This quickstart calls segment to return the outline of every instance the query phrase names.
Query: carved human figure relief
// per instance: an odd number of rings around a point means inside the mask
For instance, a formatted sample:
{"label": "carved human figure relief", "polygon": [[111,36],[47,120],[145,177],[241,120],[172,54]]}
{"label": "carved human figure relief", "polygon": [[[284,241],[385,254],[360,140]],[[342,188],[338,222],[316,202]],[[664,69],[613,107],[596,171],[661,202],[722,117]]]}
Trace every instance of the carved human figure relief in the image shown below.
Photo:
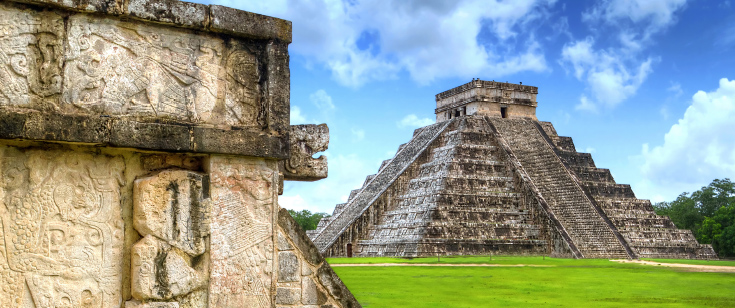
{"label": "carved human figure relief", "polygon": [[120,211],[120,188],[124,183],[123,173],[124,163],[121,158],[70,152],[39,150],[22,151],[14,148],[0,147],[0,168],[2,175],[0,185],[0,220],[2,224],[2,256],[0,266],[3,270],[0,279],[0,307],[119,307],[121,286],[123,234],[123,223]]}
{"label": "carved human figure relief", "polygon": [[262,118],[260,87],[259,82],[260,78],[258,68],[258,61],[256,56],[251,52],[244,48],[231,51],[227,59],[226,65],[227,71],[227,85],[225,101],[226,115],[226,123],[230,125],[241,126],[251,126],[262,125]]}
{"label": "carved human figure relief", "polygon": [[56,99],[61,90],[62,79],[61,74],[63,51],[64,24],[61,16],[53,12],[40,12],[15,8],[0,2],[0,105],[8,105],[47,110],[57,109]]}
{"label": "carved human figure relief", "polygon": [[110,19],[94,19],[85,15],[70,16],[67,62],[65,72],[64,101],[72,111],[76,108],[89,112],[116,115],[151,116],[196,122],[209,122],[217,97],[218,73],[223,50],[223,42],[217,38],[194,34],[183,30],[117,21]]}
{"label": "carved human figure relief", "polygon": [[211,262],[209,301],[209,308],[228,307],[270,307],[274,252],[273,229],[273,220],[276,212],[275,187],[277,180],[277,169],[264,161],[245,158],[212,157],[210,163],[212,207],[211,238],[210,250]]}

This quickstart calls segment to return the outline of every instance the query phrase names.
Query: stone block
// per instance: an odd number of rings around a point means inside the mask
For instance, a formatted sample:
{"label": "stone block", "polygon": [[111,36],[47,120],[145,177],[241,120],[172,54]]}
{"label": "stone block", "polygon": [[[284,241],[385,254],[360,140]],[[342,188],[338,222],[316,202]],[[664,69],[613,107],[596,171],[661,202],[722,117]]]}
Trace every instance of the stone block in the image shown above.
{"label": "stone block", "polygon": [[203,287],[207,280],[206,271],[202,270],[203,264],[199,264],[200,271],[191,267],[192,258],[180,250],[165,243],[148,234],[133,246],[131,259],[132,267],[131,280],[133,297],[141,301],[158,300],[167,300],[190,293],[194,290]]}
{"label": "stone block", "polygon": [[293,247],[288,241],[282,232],[279,229],[277,241],[278,250],[280,251],[284,251],[293,250]]}
{"label": "stone block", "polygon": [[179,303],[175,302],[141,302],[136,300],[133,300],[125,302],[125,308],[178,308],[180,307]]}
{"label": "stone block", "polygon": [[20,0],[19,2],[41,5],[49,5],[71,10],[93,13],[97,13],[115,15],[119,15],[123,13],[123,8],[125,0]]}
{"label": "stone block", "polygon": [[127,7],[127,14],[132,17],[158,22],[174,24],[180,26],[202,29],[207,27],[209,23],[209,6],[202,4],[173,0],[130,0]]}
{"label": "stone block", "polygon": [[292,305],[299,304],[301,299],[301,289],[297,288],[286,288],[278,287],[276,295],[276,304],[281,304]]}
{"label": "stone block", "polygon": [[300,275],[301,271],[299,262],[298,257],[294,253],[290,251],[284,252],[279,252],[278,257],[279,264],[278,273],[278,282],[296,282],[300,281]]}
{"label": "stone block", "polygon": [[208,223],[210,210],[209,194],[209,181],[208,176],[185,170],[164,170],[152,176],[136,180],[134,186],[134,200],[133,223],[136,230],[142,235],[152,235],[181,250],[192,256],[196,256],[205,252],[206,248],[204,237],[209,234],[209,227]]}
{"label": "stone block", "polygon": [[124,224],[120,205],[125,181],[124,172],[126,165],[122,157],[98,155],[80,151],[51,150],[38,148],[17,148],[0,145],[0,194],[3,204],[0,208],[0,220],[4,226],[0,235],[1,248],[0,261],[0,307],[33,307],[34,303],[30,296],[40,294],[57,302],[65,297],[70,306],[79,307],[89,304],[95,307],[119,307],[121,298],[123,267],[121,260],[124,253]]}
{"label": "stone block", "polygon": [[302,286],[301,288],[302,292],[301,299],[303,304],[310,305],[319,304],[318,290],[315,281],[310,277],[302,277]]}
{"label": "stone block", "polygon": [[242,11],[219,5],[210,5],[211,20],[210,29],[215,31],[234,34],[257,39],[277,39],[291,44],[292,38],[291,33],[293,24],[289,21],[249,12]]}
{"label": "stone block", "polygon": [[276,249],[275,237],[273,224],[277,208],[275,188],[278,173],[274,162],[254,158],[212,155],[206,168],[210,173],[211,185],[212,210],[210,251],[212,260],[210,275],[209,298],[209,308],[237,307],[245,303],[258,303],[264,307],[268,307],[275,295],[270,291],[275,279],[274,264]]}

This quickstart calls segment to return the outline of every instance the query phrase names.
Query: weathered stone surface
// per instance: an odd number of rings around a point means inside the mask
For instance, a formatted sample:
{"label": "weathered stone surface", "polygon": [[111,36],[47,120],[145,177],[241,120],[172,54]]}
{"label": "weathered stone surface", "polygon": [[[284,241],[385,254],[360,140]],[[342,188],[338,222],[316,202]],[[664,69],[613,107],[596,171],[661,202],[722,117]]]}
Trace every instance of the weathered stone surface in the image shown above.
{"label": "weathered stone surface", "polygon": [[231,307],[246,303],[257,303],[256,307],[268,307],[271,300],[271,289],[273,281],[275,255],[274,224],[277,207],[275,189],[278,173],[274,163],[248,158],[211,156],[208,167],[211,181],[210,187],[212,202],[211,238],[210,251],[212,259],[209,292],[209,308]]}
{"label": "weathered stone surface", "polygon": [[327,178],[327,159],[324,155],[317,158],[313,158],[314,154],[327,150],[329,139],[329,131],[326,124],[318,125],[291,125],[290,148],[291,157],[284,162],[283,172],[286,180],[297,180],[310,181]]}
{"label": "weathered stone surface", "polygon": [[278,261],[279,265],[278,270],[278,282],[296,282],[300,281],[301,271],[299,261],[295,253],[288,251],[284,252],[279,252],[278,257]]}
{"label": "weathered stone surface", "polygon": [[182,170],[164,170],[152,176],[135,180],[134,190],[134,212],[133,221],[135,229],[142,235],[153,235],[171,245],[178,248],[192,256],[197,256],[205,252],[206,248],[204,238],[209,235],[209,224],[210,202],[208,197],[209,189],[209,181],[208,176],[194,172]]}
{"label": "weathered stone surface", "polygon": [[49,5],[72,10],[85,12],[118,15],[123,13],[123,8],[125,0],[20,0],[19,2],[43,5]]}
{"label": "weathered stone surface", "polygon": [[215,5],[210,5],[211,15],[211,22],[210,29],[227,33],[237,33],[237,34],[258,39],[268,39],[275,38],[288,43],[291,43],[291,22],[263,15],[238,10],[223,6]]}
{"label": "weathered stone surface", "polygon": [[165,243],[152,236],[148,235],[134,245],[132,249],[132,296],[140,301],[159,300],[168,300],[191,293],[193,290],[204,287],[207,280],[206,262],[198,264],[199,270],[192,268],[192,262],[191,257],[180,250]]}
{"label": "weathered stone surface", "polygon": [[[30,1],[23,2],[54,5],[58,10],[41,11],[7,1],[0,4],[0,28],[5,29],[0,48],[0,112],[14,113],[0,130],[0,138],[19,138],[35,140],[75,142],[167,151],[216,153],[278,158],[288,158],[289,75],[287,41],[272,42],[267,35],[253,33],[246,38],[188,30],[181,27],[208,29],[210,14],[209,6],[170,0],[140,0]],[[107,17],[103,14],[120,14],[123,8],[129,16],[157,22],[136,22]],[[279,24],[288,22],[258,15],[257,22]],[[89,11],[102,14],[64,13],[64,9]],[[237,14],[224,9],[225,14]]]}
{"label": "weathered stone surface", "polygon": [[174,0],[129,0],[127,7],[127,14],[133,17],[164,23],[169,23],[185,27],[200,28],[206,28],[209,23],[209,6],[201,4]]}
{"label": "weathered stone surface", "polygon": [[180,308],[179,303],[175,302],[145,302],[145,303],[135,300],[131,300],[133,301],[127,301],[125,304],[125,308]]}
{"label": "weathered stone surface", "polygon": [[278,250],[280,251],[284,251],[293,250],[293,247],[288,241],[283,233],[279,231],[278,234],[277,242]]}
{"label": "weathered stone surface", "polygon": [[303,304],[308,305],[314,305],[319,303],[318,293],[319,291],[314,280],[310,277],[303,277],[302,281],[302,285],[301,289],[302,291],[301,299]]}
{"label": "weathered stone surface", "polygon": [[276,300],[276,304],[286,304],[291,305],[300,303],[301,297],[301,290],[297,288],[277,288]]}
{"label": "weathered stone surface", "polygon": [[0,145],[0,218],[2,223],[0,265],[0,307],[38,307],[41,296],[45,297],[50,305],[61,305],[65,302],[77,307],[115,307],[119,304],[123,269],[120,260],[123,254],[123,223],[120,206],[120,188],[125,184],[123,174],[125,167],[123,159],[119,157],[97,156],[81,152],[29,149],[19,149]]}
{"label": "weathered stone surface", "polygon": [[7,106],[33,108],[44,110],[53,110],[58,107],[56,103],[61,92],[62,78],[62,67],[64,63],[64,42],[65,33],[63,17],[55,12],[46,11],[42,12],[14,7],[6,3],[0,3],[0,36],[2,40],[0,44],[0,106]]}
{"label": "weathered stone surface", "polygon": [[102,19],[81,15],[75,15],[70,18],[68,51],[64,79],[63,109],[77,108],[92,113],[126,116],[165,118],[197,123],[209,123],[217,96],[217,82],[224,46],[220,39],[169,28],[122,22],[111,19]]}

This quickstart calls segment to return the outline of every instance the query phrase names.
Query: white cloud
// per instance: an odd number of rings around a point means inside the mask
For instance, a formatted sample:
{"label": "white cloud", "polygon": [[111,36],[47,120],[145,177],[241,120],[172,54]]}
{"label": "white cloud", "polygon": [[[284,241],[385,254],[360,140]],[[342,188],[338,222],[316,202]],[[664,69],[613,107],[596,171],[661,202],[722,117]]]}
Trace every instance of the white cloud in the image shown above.
{"label": "white cloud", "polygon": [[586,147],[584,151],[584,153],[588,153],[592,154],[596,152],[596,149],[591,147]]}
{"label": "white cloud", "polygon": [[293,125],[300,124],[304,124],[308,123],[305,117],[301,112],[301,109],[297,106],[293,106],[292,104],[290,112],[290,124]]}
{"label": "white cloud", "polygon": [[650,196],[661,195],[667,200],[673,200],[677,194],[686,191],[690,192],[706,185],[716,178],[733,177],[735,171],[735,120],[735,80],[731,81],[724,78],[719,81],[719,88],[712,92],[699,91],[692,97],[692,102],[683,115],[664,137],[663,144],[651,147],[647,144],[643,145],[641,155],[641,173],[644,179],[640,185]]}
{"label": "white cloud", "polygon": [[598,106],[613,108],[634,94],[652,71],[651,67],[654,59],[650,58],[639,63],[630,64],[636,60],[626,59],[625,55],[615,50],[597,50],[593,48],[594,38],[588,38],[565,45],[562,50],[562,64],[571,64],[576,78],[587,83],[588,89],[594,97],[594,101],[583,95],[580,103],[575,109],[590,111],[596,111]]}
{"label": "white cloud", "polygon": [[[598,2],[589,10],[582,13],[582,19],[592,31],[593,36],[582,40],[572,41],[564,45],[560,62],[566,68],[571,66],[575,77],[586,84],[590,96],[584,96],[587,100],[581,102],[576,109],[590,111],[597,110],[601,107],[612,108],[636,94],[638,89],[653,71],[652,65],[660,59],[658,57],[641,55],[653,42],[653,36],[664,31],[676,22],[676,15],[685,8],[686,0],[603,0]],[[618,39],[605,48],[594,49],[595,38],[612,37]]]}
{"label": "white cloud", "polygon": [[[513,1],[491,0],[431,1],[418,0],[394,1],[365,0],[359,1],[325,0],[232,1],[221,0],[213,2],[293,21],[293,42],[290,48],[291,54],[299,54],[331,70],[334,79],[344,85],[356,87],[371,81],[397,78],[399,72],[407,71],[413,79],[422,84],[428,83],[437,78],[454,77],[467,78],[482,76],[486,78],[495,78],[522,71],[543,71],[547,69],[543,52],[533,36],[533,31],[549,14],[544,13],[556,0],[523,0]],[[499,41],[489,45],[484,45],[477,41],[481,31],[488,32]],[[522,35],[526,44],[517,48],[512,39]],[[369,45],[362,41],[370,36]]]}
{"label": "white cloud", "polygon": [[683,91],[680,84],[672,82],[671,86],[666,90],[673,93],[675,97],[678,97],[682,95],[683,93]]}
{"label": "white cloud", "polygon": [[414,114],[409,114],[401,120],[396,123],[398,128],[418,128],[429,125],[434,124],[434,120],[427,118],[420,118]]}
{"label": "white cloud", "polygon": [[351,131],[353,138],[353,142],[358,142],[363,140],[365,136],[365,131],[362,129],[358,129],[352,128]]}
{"label": "white cloud", "polygon": [[310,95],[310,101],[320,110],[324,112],[330,111],[335,109],[331,96],[330,97],[324,89],[320,89]]}
{"label": "white cloud", "polygon": [[676,22],[676,13],[685,7],[687,0],[604,0],[599,2],[592,10],[583,13],[583,20],[590,22],[595,22],[601,20],[610,25],[614,25],[618,27],[627,26],[642,26],[641,32],[641,39],[646,40],[655,34],[664,30],[671,25]]}

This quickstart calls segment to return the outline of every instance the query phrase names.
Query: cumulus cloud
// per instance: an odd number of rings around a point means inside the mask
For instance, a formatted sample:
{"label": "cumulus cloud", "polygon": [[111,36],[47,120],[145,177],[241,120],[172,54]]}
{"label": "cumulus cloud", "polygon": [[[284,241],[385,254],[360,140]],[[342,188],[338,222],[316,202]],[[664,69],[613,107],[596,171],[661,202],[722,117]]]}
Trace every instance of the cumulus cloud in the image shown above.
{"label": "cumulus cloud", "polygon": [[642,40],[647,40],[653,35],[666,29],[672,24],[676,22],[676,13],[680,10],[684,8],[687,0],[604,0],[597,3],[597,5],[583,14],[583,20],[590,22],[603,21],[608,24],[618,26],[616,27],[627,26],[634,27],[638,25],[644,25],[640,32]]}
{"label": "cumulus cloud", "polygon": [[[539,21],[549,16],[545,11],[554,4],[555,0],[522,0],[512,1],[492,0],[428,1],[420,0],[392,1],[364,0],[358,1],[324,0],[232,1],[220,0],[213,2],[293,21],[293,42],[290,47],[291,53],[300,55],[331,70],[334,79],[343,85],[358,87],[369,81],[397,78],[400,72],[407,71],[415,81],[424,84],[438,78],[450,77],[471,78],[481,74],[487,78],[494,78],[522,71],[545,71],[547,67],[543,52],[530,30],[537,26]],[[490,34],[497,42],[486,44],[478,43],[478,36],[481,32]],[[518,47],[510,40],[523,34],[523,46]]]}
{"label": "cumulus cloud", "polygon": [[401,120],[396,123],[398,128],[418,128],[429,125],[433,124],[435,121],[431,119],[427,118],[420,118],[414,114],[409,114]]}
{"label": "cumulus cloud", "polygon": [[683,115],[664,137],[663,144],[656,146],[643,145],[641,154],[642,162],[641,171],[644,181],[641,185],[653,196],[660,195],[667,200],[672,200],[679,192],[696,190],[706,185],[716,178],[733,177],[735,171],[735,120],[735,80],[731,81],[724,78],[719,81],[719,88],[711,92],[698,91],[692,98],[692,102]]}
{"label": "cumulus cloud", "polygon": [[594,39],[589,37],[584,40],[578,41],[565,45],[562,50],[562,63],[571,65],[576,78],[586,83],[595,100],[591,100],[586,96],[582,95],[578,109],[596,112],[598,105],[609,108],[614,107],[633,95],[652,71],[653,57],[639,63],[623,55],[618,51],[613,49],[607,50],[594,50]]}
{"label": "cumulus cloud", "polygon": [[335,109],[331,96],[327,94],[326,90],[320,89],[310,95],[310,100],[319,110],[324,111],[330,111]]}
{"label": "cumulus cloud", "polygon": [[[662,32],[676,22],[676,14],[685,8],[686,0],[602,0],[581,15],[583,20],[591,29],[594,35],[581,40],[572,41],[564,45],[560,62],[566,68],[579,80],[585,82],[590,96],[582,96],[577,110],[598,111],[601,107],[612,108],[636,94],[638,89],[653,71],[653,64],[660,59],[654,56],[641,56],[652,43],[654,35]],[[595,37],[601,36],[617,38],[617,42],[614,42],[606,48],[595,48]]]}
{"label": "cumulus cloud", "polygon": [[308,123],[305,117],[302,113],[300,108],[297,106],[291,106],[290,111],[290,124],[293,125],[300,124],[304,124]]}

